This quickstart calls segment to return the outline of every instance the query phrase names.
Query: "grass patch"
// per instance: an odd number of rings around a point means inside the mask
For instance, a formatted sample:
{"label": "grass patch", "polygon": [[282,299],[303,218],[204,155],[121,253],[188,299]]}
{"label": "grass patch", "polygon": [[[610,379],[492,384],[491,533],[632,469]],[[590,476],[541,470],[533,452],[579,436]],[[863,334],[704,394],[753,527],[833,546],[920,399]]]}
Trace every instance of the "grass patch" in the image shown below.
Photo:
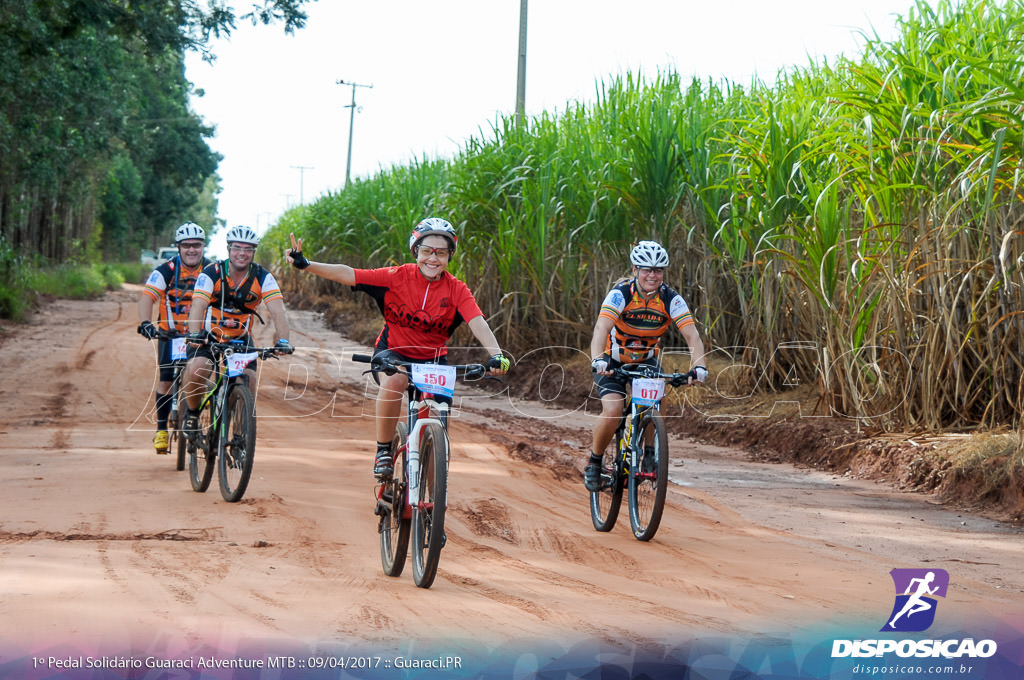
{"label": "grass patch", "polygon": [[148,268],[138,263],[67,264],[55,266],[38,266],[17,254],[0,239],[0,317],[17,322],[23,321],[34,306],[39,295],[72,299],[94,299],[103,295],[106,291],[120,288],[126,281],[142,282],[148,272]]}

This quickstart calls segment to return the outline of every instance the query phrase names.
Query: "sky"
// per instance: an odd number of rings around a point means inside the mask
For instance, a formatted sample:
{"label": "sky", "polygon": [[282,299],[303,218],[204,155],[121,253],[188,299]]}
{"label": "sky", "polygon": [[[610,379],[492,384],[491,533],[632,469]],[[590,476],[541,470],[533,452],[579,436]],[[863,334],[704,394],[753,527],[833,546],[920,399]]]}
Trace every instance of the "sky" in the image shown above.
{"label": "sky", "polygon": [[[453,158],[470,137],[489,138],[494,121],[515,111],[521,0],[320,0],[307,5],[308,26],[288,36],[280,25],[256,26],[241,21],[230,37],[212,42],[213,64],[192,53],[186,60],[186,76],[203,96],[192,96],[192,107],[216,132],[209,145],[224,156],[218,170],[222,185],[218,214],[230,226],[246,224],[262,234],[287,209],[344,188],[346,174],[362,179],[419,158]],[[896,36],[895,18],[908,13],[914,0],[631,0],[534,0],[528,4],[525,115],[562,111],[570,101],[594,102],[600,83],[629,72],[655,76],[658,71],[673,70],[687,78],[748,84],[755,76],[772,83],[780,70],[862,53],[865,33],[889,40]],[[212,251],[225,254],[222,237],[211,242]]]}

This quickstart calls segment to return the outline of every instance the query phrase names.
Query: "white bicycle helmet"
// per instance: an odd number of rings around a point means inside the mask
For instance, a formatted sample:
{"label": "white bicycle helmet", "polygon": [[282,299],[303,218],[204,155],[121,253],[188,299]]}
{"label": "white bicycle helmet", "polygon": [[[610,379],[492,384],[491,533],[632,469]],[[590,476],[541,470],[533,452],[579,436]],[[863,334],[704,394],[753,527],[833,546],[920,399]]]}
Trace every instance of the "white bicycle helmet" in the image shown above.
{"label": "white bicycle helmet", "polygon": [[444,237],[449,240],[451,246],[452,254],[454,254],[458,239],[455,230],[449,222],[441,218],[431,217],[423,220],[413,229],[409,241],[410,250],[415,254],[416,248],[421,240],[427,236],[432,235],[439,235]]}
{"label": "white bicycle helmet", "polygon": [[669,257],[667,252],[659,243],[652,241],[640,241],[632,250],[630,254],[630,260],[633,265],[638,267],[663,268],[668,266],[669,262]]}
{"label": "white bicycle helmet", "polygon": [[256,246],[260,243],[260,239],[252,228],[243,225],[239,225],[229,229],[225,238],[227,243],[237,242],[250,244]]}
{"label": "white bicycle helmet", "polygon": [[192,222],[185,222],[176,229],[175,236],[175,243],[179,243],[188,240],[206,240],[206,235],[204,229],[200,226]]}

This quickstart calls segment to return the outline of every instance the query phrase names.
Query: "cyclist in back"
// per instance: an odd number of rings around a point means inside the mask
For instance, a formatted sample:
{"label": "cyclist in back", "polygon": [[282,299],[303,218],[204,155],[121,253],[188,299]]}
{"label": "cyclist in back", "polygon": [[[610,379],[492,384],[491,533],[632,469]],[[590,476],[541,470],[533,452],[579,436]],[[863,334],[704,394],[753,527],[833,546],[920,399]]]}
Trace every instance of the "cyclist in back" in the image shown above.
{"label": "cyclist in back", "polygon": [[[311,262],[302,253],[302,240],[291,235],[292,247],[286,251],[286,258],[295,267],[368,293],[374,298],[386,321],[375,343],[374,358],[384,355],[399,361],[446,363],[446,344],[457,327],[464,322],[491,357],[485,364],[491,374],[503,374],[509,369],[510,361],[504,354],[467,285],[446,270],[457,245],[457,236],[451,224],[444,219],[432,217],[419,222],[410,234],[409,247],[417,262],[397,266],[373,269],[355,269],[347,265]],[[391,442],[401,411],[402,396],[408,383],[406,374],[379,376],[380,388],[375,402],[377,451],[372,472],[379,479],[388,479],[393,473]]]}
{"label": "cyclist in back", "polygon": [[640,241],[631,251],[630,258],[633,268],[633,278],[615,285],[604,299],[594,330],[590,347],[594,377],[602,407],[601,415],[594,429],[590,457],[584,473],[585,486],[591,492],[599,489],[602,454],[614,435],[622,415],[626,390],[624,382],[612,375],[610,369],[626,364],[644,363],[657,366],[661,340],[671,325],[675,326],[686,341],[691,354],[690,369],[694,371],[698,382],[705,382],[707,375],[704,346],[689,308],[682,296],[664,283],[664,272],[669,263],[668,252],[655,241]]}
{"label": "cyclist in back", "polygon": [[[178,248],[178,255],[156,267],[148,277],[138,301],[138,313],[140,322],[137,332],[150,340],[159,337],[159,331],[184,334],[188,333],[188,318],[192,301],[193,289],[200,273],[210,262],[204,255],[206,234],[203,228],[193,222],[186,222],[178,227],[175,233],[175,241]],[[158,341],[158,382],[156,392],[157,430],[152,441],[157,454],[167,454],[169,446],[168,421],[173,396],[170,392],[174,374],[171,352],[171,341],[162,337]],[[157,324],[152,323],[154,307],[157,306]]]}
{"label": "cyclist in back", "polygon": [[[205,340],[220,342],[240,340],[247,345],[252,345],[251,332],[254,317],[260,318],[255,308],[262,302],[266,304],[274,325],[275,345],[286,352],[290,351],[288,322],[286,316],[282,293],[276,280],[268,270],[252,261],[260,239],[249,226],[235,226],[227,231],[228,260],[205,267],[196,282],[189,319],[190,341],[189,360],[185,370],[185,385],[188,409],[183,429],[188,433],[196,430],[199,406],[207,388],[207,382],[213,367],[213,355]],[[254,361],[246,370],[254,369]]]}

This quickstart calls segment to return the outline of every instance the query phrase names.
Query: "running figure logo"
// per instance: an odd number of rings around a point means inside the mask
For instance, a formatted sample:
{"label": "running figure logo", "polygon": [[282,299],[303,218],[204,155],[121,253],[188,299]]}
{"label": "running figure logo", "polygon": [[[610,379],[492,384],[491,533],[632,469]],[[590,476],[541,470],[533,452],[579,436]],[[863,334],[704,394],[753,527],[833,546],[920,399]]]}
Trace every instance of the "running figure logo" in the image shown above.
{"label": "running figure logo", "polygon": [[934,596],[945,597],[947,592],[949,580],[948,572],[941,569],[893,569],[890,573],[897,593],[893,609],[888,621],[880,631],[920,632],[930,627],[934,620],[937,602]]}

